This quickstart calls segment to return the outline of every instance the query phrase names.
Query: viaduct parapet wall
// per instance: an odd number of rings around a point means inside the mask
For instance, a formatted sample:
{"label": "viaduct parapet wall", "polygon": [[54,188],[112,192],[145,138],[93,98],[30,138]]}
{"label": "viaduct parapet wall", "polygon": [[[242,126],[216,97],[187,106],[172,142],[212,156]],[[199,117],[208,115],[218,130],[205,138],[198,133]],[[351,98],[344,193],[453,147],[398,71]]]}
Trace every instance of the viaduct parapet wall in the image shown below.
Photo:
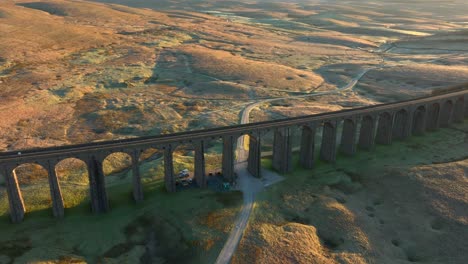
{"label": "viaduct parapet wall", "polygon": [[[193,144],[195,151],[195,180],[200,187],[206,187],[206,179],[204,153],[206,144],[212,140],[223,139],[222,172],[224,179],[231,182],[235,179],[234,167],[235,159],[234,144],[240,136],[249,135],[248,170],[254,177],[260,177],[261,146],[262,136],[270,131],[274,132],[273,154],[274,168],[283,174],[292,170],[291,128],[300,128],[302,132],[299,164],[305,168],[313,168],[315,159],[314,155],[316,147],[320,146],[319,158],[327,162],[335,162],[338,152],[352,156],[359,150],[371,151],[376,144],[390,145],[393,140],[403,140],[412,135],[421,135],[428,131],[449,126],[452,122],[461,123],[468,115],[468,86],[453,92],[400,102],[376,105],[346,110],[286,119],[172,134],[49,148],[14,151],[0,153],[0,174],[4,176],[9,203],[9,211],[12,222],[17,223],[23,220],[26,210],[17,179],[15,168],[26,163],[35,163],[40,165],[47,171],[52,201],[53,216],[60,218],[64,216],[64,205],[59,181],[56,171],[57,163],[68,158],[74,158],[84,161],[87,166],[90,186],[91,207],[94,213],[102,213],[110,210],[105,185],[105,180],[102,163],[108,155],[118,152],[126,153],[132,158],[133,196],[135,201],[144,200],[140,174],[139,161],[141,153],[148,148],[164,149],[164,174],[165,186],[168,192],[174,192],[176,188],[173,163],[173,151],[178,145]],[[316,131],[322,132],[321,142],[315,142]],[[337,135],[339,125],[343,127],[341,135]]]}

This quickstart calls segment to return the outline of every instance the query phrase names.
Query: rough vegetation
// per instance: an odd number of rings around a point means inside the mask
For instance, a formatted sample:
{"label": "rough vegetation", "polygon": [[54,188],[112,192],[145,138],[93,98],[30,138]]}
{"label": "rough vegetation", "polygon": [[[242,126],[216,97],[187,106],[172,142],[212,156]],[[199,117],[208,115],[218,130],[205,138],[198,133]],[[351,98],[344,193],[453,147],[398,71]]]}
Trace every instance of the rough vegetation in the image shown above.
{"label": "rough vegetation", "polygon": [[[188,9],[180,12],[171,1],[102,1],[107,3],[62,0],[44,1],[17,0],[0,3],[0,109],[2,113],[0,149],[11,150],[165,133],[235,124],[240,110],[251,101],[264,98],[287,97],[317,91],[329,91],[344,86],[365,69],[370,69],[354,90],[339,94],[338,100],[345,100],[349,106],[398,100],[430,93],[431,88],[466,81],[466,57],[463,50],[467,35],[463,25],[464,5],[452,9],[437,8],[439,20],[418,9],[432,11],[431,6],[416,1],[403,9],[393,9],[394,2],[365,4],[350,1],[345,5],[316,3],[307,1],[299,3],[240,3],[234,6],[226,2],[209,1],[205,3],[178,1]],[[329,95],[320,97],[321,111],[333,110],[337,98]],[[288,107],[280,110],[280,115],[270,114],[274,118],[308,113]],[[304,100],[304,107],[316,107],[317,102]],[[449,45],[443,42],[449,38]]]}
{"label": "rough vegetation", "polygon": [[[240,111],[253,102],[270,98],[251,112],[251,121],[261,121],[344,109],[426,95],[441,87],[467,81],[467,6],[464,0],[439,1],[431,0],[399,1],[244,1],[192,1],[109,0],[89,1],[55,0],[5,0],[0,5],[0,150],[15,150],[160,134],[237,124]],[[463,250],[468,246],[460,238],[466,237],[466,140],[458,127],[377,151],[377,155],[366,154],[333,166],[323,165],[315,172],[297,170],[282,184],[262,194],[256,206],[255,213],[234,263],[381,263],[416,262],[463,263]],[[50,262],[59,263],[188,262],[210,263],[216,258],[239,206],[240,193],[218,194],[205,190],[187,190],[171,197],[163,191],[163,162],[160,150],[149,149],[139,158],[147,201],[135,207],[130,201],[131,181],[130,158],[120,152],[105,159],[104,168],[112,212],[105,216],[90,216],[88,178],[85,163],[75,159],[64,160],[57,167],[66,209],[66,219],[57,222],[51,218],[51,202],[46,173],[39,165],[27,164],[18,167],[16,171],[27,209],[26,222],[13,228],[8,222],[4,177],[0,174],[0,263]],[[175,151],[175,170],[193,169],[193,150],[191,146],[182,146]],[[207,173],[220,171],[220,141],[207,145]],[[265,138],[264,150],[269,153],[272,139],[271,134]],[[361,74],[362,78],[350,89],[343,89]]]}
{"label": "rough vegetation", "polygon": [[361,152],[353,158],[340,157],[335,165],[319,163],[314,170],[298,169],[287,175],[285,181],[270,188],[261,194],[256,204],[254,214],[233,263],[401,263],[412,262],[435,263],[464,263],[466,258],[463,248],[468,246],[463,239],[466,235],[468,202],[466,194],[468,187],[466,180],[467,168],[468,127],[466,123],[402,142],[394,142],[392,146],[378,146],[374,152]]}

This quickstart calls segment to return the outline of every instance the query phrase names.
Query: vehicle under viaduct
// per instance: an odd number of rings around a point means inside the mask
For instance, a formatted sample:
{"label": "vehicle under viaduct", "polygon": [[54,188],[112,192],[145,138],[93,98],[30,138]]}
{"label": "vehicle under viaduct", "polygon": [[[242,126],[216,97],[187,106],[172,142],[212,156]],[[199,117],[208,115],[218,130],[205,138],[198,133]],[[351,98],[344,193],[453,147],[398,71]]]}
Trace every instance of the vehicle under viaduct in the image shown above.
{"label": "vehicle under viaduct", "polygon": [[[225,180],[233,181],[235,176],[234,168],[235,158],[235,142],[240,136],[249,135],[248,170],[254,177],[260,177],[261,147],[262,136],[271,131],[274,133],[273,148],[273,164],[275,169],[282,173],[292,171],[292,161],[291,130],[299,128],[302,132],[300,150],[300,165],[306,168],[314,168],[315,148],[320,146],[319,159],[334,163],[338,152],[348,155],[353,155],[359,150],[372,150],[375,144],[391,144],[393,140],[403,140],[412,135],[420,135],[428,131],[448,126],[453,122],[463,122],[468,116],[468,86],[457,91],[399,102],[383,104],[332,112],[286,119],[171,134],[57,147],[5,152],[0,153],[0,173],[4,176],[9,204],[9,211],[12,222],[17,223],[22,221],[26,210],[15,170],[21,164],[34,163],[42,166],[47,171],[54,216],[59,218],[64,216],[64,205],[58,176],[55,168],[60,161],[69,158],[75,158],[83,161],[87,165],[92,212],[101,213],[110,210],[105,185],[105,176],[103,170],[103,161],[108,155],[118,152],[126,153],[132,158],[133,198],[137,201],[144,199],[139,166],[139,158],[142,152],[149,148],[162,149],[164,154],[164,178],[167,191],[174,192],[176,188],[173,164],[173,151],[179,144],[192,144],[195,150],[194,179],[200,187],[206,187],[206,179],[204,153],[206,144],[211,140],[223,139],[222,174]],[[316,131],[322,131],[321,142],[315,142]],[[337,134],[341,130],[341,135]],[[342,127],[339,131],[338,126]]]}

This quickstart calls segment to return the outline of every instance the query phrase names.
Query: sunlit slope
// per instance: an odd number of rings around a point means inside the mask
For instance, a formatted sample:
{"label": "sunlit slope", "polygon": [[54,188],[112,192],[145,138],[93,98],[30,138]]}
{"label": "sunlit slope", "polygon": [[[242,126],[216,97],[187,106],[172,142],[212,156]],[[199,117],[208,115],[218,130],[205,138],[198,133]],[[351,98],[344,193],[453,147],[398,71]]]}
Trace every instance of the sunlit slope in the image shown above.
{"label": "sunlit slope", "polygon": [[0,56],[7,59],[22,60],[30,62],[51,60],[60,58],[74,51],[107,45],[122,39],[116,33],[127,30],[133,30],[137,27],[145,28],[154,19],[158,23],[168,19],[164,14],[153,11],[140,10],[122,6],[114,5],[110,6],[96,3],[54,0],[52,1],[17,1],[17,6],[10,3],[0,3]]}
{"label": "sunlit slope", "polygon": [[72,18],[77,22],[81,22],[86,21],[97,25],[106,23],[108,25],[117,25],[123,28],[128,26],[130,20],[132,25],[141,25],[147,22],[141,15],[155,15],[155,11],[150,12],[143,10],[117,5],[108,5],[84,1],[50,0],[52,1],[32,1],[24,0],[17,4],[17,5],[32,9],[43,11],[52,15],[59,16],[66,18],[68,17]]}
{"label": "sunlit slope", "polygon": [[194,46],[187,46],[182,50],[189,54],[192,58],[194,70],[202,73],[206,75],[211,75],[215,78],[228,79],[226,80],[239,81],[251,85],[295,91],[306,91],[311,90],[319,85],[324,80],[318,75],[307,71],[299,70],[289,67],[271,63],[251,60],[246,59],[240,56],[235,56],[228,52],[224,51],[208,49]]}
{"label": "sunlit slope", "polygon": [[19,60],[27,62],[44,61],[53,60],[62,57],[70,52],[99,45],[104,45],[112,41],[112,36],[105,36],[106,30],[89,27],[75,25],[71,23],[67,23],[62,17],[54,16],[42,11],[6,4],[0,4],[0,11],[3,15],[0,18],[0,56],[8,60]]}
{"label": "sunlit slope", "polygon": [[[430,92],[430,88],[464,80],[466,60],[463,34],[446,36],[434,33],[435,28],[449,31],[462,28],[463,6],[459,6],[450,17],[442,10],[440,14],[418,0],[396,10],[397,2],[374,1],[366,3],[355,1],[319,3],[315,1],[290,2],[246,1],[105,1],[111,4],[88,1],[53,0],[47,1],[22,0],[3,2],[0,6],[0,109],[4,116],[0,121],[0,149],[12,149],[47,146],[164,133],[237,124],[239,111],[249,102],[266,98],[281,98],[313,91],[330,91],[345,86],[365,70],[370,69],[353,90],[345,93],[318,97],[316,101],[305,99],[292,101],[275,111],[275,118],[311,112],[299,110],[298,105],[306,109],[335,109],[337,100],[345,107],[412,97]],[[441,80],[433,83],[434,76]]]}

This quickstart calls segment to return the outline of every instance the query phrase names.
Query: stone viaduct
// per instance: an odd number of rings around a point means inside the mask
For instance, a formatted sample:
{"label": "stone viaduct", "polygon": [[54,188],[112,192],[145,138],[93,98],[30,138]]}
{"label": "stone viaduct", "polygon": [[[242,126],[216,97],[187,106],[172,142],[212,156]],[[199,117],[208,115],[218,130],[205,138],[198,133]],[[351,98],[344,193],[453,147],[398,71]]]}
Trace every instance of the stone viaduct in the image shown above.
{"label": "stone viaduct", "polygon": [[[254,177],[260,177],[261,146],[262,136],[272,130],[274,134],[273,151],[273,167],[281,173],[291,171],[292,165],[291,128],[301,128],[300,165],[306,168],[313,168],[315,158],[315,146],[320,147],[319,158],[327,162],[335,162],[338,151],[346,155],[354,155],[357,150],[372,150],[375,144],[391,144],[392,140],[403,140],[412,135],[420,135],[428,131],[448,126],[453,122],[461,122],[468,117],[468,86],[458,91],[400,102],[376,105],[352,109],[286,119],[172,134],[57,147],[27,150],[21,152],[13,151],[0,153],[0,172],[4,177],[9,203],[9,212],[13,223],[22,222],[26,210],[15,171],[19,165],[27,163],[37,163],[47,170],[54,216],[59,218],[64,216],[64,207],[60,185],[55,166],[62,160],[69,158],[80,159],[86,163],[88,171],[92,212],[101,213],[109,210],[102,162],[108,155],[118,152],[127,153],[132,158],[133,196],[135,201],[142,201],[143,195],[139,165],[139,158],[144,149],[155,148],[164,150],[165,185],[168,192],[176,191],[173,163],[173,151],[179,144],[192,144],[195,149],[195,180],[200,187],[206,187],[204,148],[208,141],[222,139],[223,143],[222,164],[222,175],[228,181],[234,181],[235,145],[238,136],[249,135],[248,170]],[[315,142],[316,131],[322,131],[321,142]],[[339,136],[338,126],[343,127]]]}

